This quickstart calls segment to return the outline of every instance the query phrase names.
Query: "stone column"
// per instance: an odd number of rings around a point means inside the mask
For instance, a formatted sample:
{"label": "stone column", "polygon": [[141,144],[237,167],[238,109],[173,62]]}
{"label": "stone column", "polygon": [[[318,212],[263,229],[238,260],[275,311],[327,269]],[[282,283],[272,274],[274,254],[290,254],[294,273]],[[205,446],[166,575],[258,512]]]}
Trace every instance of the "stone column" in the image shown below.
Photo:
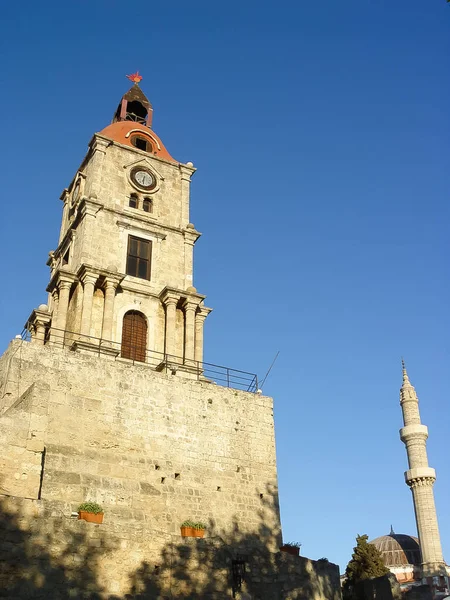
{"label": "stone column", "polygon": [[201,363],[203,362],[203,356],[204,334],[204,322],[208,313],[205,310],[201,309],[195,314],[195,360]]}
{"label": "stone column", "polygon": [[193,257],[194,245],[195,241],[190,234],[185,235],[184,248],[184,259],[185,281],[185,287],[193,286]]}
{"label": "stone column", "polygon": [[59,299],[59,294],[57,288],[56,288],[52,291],[51,295],[52,299],[52,326],[56,328],[57,317],[58,313]]}
{"label": "stone column", "polygon": [[168,296],[164,299],[164,303],[166,308],[166,328],[165,351],[166,355],[175,356],[176,349],[175,344],[176,315],[176,311],[177,303],[178,299],[174,296]]}
{"label": "stone column", "polygon": [[196,319],[195,315],[198,304],[198,302],[194,302],[189,298],[187,298],[183,305],[185,312],[185,338],[184,357],[186,361],[195,361],[195,323]]}
{"label": "stone column", "polygon": [[93,299],[96,281],[98,277],[95,275],[85,272],[82,277],[83,287],[83,298],[80,333],[84,336],[89,336],[90,334]]}
{"label": "stone column", "polygon": [[66,327],[67,315],[69,300],[70,291],[73,281],[61,280],[60,281],[58,286],[59,290],[59,296],[55,327],[56,331],[56,341],[62,341],[64,337],[64,332]]}
{"label": "stone column", "polygon": [[114,313],[114,304],[116,291],[118,284],[118,282],[107,278],[104,287],[105,293],[102,332],[102,340],[108,342],[112,342],[113,317]]}

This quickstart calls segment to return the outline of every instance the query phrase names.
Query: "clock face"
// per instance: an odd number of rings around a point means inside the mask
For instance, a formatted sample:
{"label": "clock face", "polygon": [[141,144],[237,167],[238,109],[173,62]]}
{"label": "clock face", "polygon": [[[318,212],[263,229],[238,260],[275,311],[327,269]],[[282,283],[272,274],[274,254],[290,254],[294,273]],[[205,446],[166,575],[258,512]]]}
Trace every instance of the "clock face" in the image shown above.
{"label": "clock face", "polygon": [[132,171],[131,176],[132,181],[138,186],[146,190],[150,190],[155,186],[156,182],[154,177],[151,172],[145,169],[141,168],[137,168]]}

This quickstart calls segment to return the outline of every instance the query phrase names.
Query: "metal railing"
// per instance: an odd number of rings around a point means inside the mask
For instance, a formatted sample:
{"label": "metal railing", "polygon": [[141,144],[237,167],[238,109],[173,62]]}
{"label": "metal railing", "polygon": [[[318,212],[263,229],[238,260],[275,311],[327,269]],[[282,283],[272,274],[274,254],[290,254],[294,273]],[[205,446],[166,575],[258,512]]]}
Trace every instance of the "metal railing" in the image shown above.
{"label": "metal railing", "polygon": [[235,389],[254,393],[258,392],[258,379],[256,374],[209,363],[199,361],[130,345],[85,335],[72,331],[53,328],[46,330],[44,337],[40,339],[34,330],[31,324],[27,324],[22,333],[22,339],[29,341],[33,340],[46,346],[51,346],[67,348],[73,351],[82,351],[100,355],[107,355],[111,359],[118,360],[122,362],[139,365],[147,365],[157,371],[175,374],[179,372],[184,374],[188,377]]}

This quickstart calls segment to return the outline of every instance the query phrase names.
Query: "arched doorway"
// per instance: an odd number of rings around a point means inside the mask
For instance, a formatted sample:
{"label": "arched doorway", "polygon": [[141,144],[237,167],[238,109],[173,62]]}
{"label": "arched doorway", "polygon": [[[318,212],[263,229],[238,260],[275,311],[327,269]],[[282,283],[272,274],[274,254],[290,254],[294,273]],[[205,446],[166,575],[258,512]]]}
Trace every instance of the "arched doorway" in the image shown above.
{"label": "arched doorway", "polygon": [[145,362],[146,358],[147,328],[147,322],[145,316],[141,313],[137,311],[128,311],[124,316],[123,321],[121,351],[121,357],[138,361]]}

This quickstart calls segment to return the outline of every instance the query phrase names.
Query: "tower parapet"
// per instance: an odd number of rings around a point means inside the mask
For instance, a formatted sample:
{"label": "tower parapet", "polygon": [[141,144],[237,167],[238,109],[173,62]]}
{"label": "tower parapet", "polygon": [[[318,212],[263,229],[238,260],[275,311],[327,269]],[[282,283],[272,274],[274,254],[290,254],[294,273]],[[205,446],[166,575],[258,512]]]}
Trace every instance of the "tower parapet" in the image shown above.
{"label": "tower parapet", "polygon": [[446,567],[443,557],[433,491],[433,486],[436,480],[435,470],[429,466],[426,447],[426,441],[428,437],[428,428],[421,423],[418,398],[415,389],[410,382],[406,369],[404,361],[402,361],[403,381],[400,391],[400,402],[403,415],[404,427],[400,429],[400,437],[406,448],[409,468],[405,473],[405,480],[412,492],[418,533],[422,558],[422,577],[429,577],[447,574]]}

